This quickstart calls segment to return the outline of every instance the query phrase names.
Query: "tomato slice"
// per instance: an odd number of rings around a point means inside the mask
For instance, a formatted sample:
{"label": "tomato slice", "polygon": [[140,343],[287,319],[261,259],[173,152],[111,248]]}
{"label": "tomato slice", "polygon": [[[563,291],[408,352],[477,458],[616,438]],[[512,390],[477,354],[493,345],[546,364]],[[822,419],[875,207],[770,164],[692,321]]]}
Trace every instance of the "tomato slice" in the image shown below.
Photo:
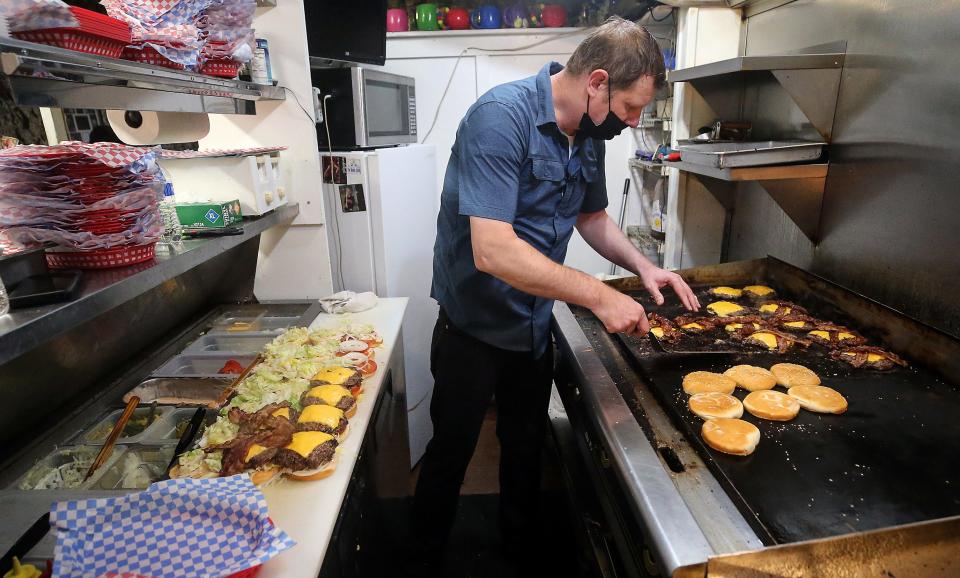
{"label": "tomato slice", "polygon": [[223,367],[218,371],[218,374],[241,374],[245,370],[244,366],[235,360],[231,359],[225,363]]}
{"label": "tomato slice", "polygon": [[362,375],[366,377],[372,375],[377,371],[378,367],[376,362],[372,360],[363,365],[360,369]]}

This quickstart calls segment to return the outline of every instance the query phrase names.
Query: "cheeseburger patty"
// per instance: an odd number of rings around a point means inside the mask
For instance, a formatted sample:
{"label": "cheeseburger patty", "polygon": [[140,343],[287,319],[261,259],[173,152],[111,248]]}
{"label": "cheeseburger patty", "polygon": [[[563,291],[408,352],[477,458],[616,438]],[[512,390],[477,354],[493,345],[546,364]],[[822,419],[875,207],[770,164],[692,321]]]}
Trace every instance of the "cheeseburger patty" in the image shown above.
{"label": "cheeseburger patty", "polygon": [[304,470],[308,470],[320,467],[328,463],[332,460],[338,443],[334,440],[329,440],[319,445],[305,458],[295,451],[285,448],[278,449],[272,460],[276,465],[294,472]]}

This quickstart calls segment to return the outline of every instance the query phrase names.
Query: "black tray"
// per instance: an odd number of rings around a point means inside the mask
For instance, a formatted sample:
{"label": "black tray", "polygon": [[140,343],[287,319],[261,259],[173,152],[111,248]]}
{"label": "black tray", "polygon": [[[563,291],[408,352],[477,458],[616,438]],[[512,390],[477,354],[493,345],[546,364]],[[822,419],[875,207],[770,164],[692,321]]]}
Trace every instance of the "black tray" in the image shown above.
{"label": "black tray", "polygon": [[28,277],[46,274],[48,270],[45,255],[45,248],[44,246],[8,254],[0,254],[0,279],[8,290],[15,285]]}
{"label": "black tray", "polygon": [[69,300],[75,297],[80,285],[82,271],[57,271],[25,278],[7,289],[11,309],[30,307]]}

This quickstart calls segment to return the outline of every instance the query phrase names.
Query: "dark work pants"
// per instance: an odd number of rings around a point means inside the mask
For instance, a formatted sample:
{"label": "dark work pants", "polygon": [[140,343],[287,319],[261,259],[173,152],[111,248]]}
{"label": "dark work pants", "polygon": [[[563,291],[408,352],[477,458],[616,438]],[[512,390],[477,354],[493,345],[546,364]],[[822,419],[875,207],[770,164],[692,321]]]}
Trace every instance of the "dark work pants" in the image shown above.
{"label": "dark work pants", "polygon": [[504,546],[529,543],[530,532],[534,531],[538,512],[541,459],[541,451],[548,422],[547,413],[552,380],[553,356],[551,347],[537,360],[531,352],[508,351],[494,347],[472,337],[454,327],[442,309],[434,330],[431,351],[431,368],[435,381],[430,409],[434,432],[423,457],[414,500],[414,536],[419,545],[418,554],[425,559],[439,560],[455,518],[460,488],[469,462],[475,449],[485,414],[494,395],[497,403],[497,434],[500,444],[500,528]]}

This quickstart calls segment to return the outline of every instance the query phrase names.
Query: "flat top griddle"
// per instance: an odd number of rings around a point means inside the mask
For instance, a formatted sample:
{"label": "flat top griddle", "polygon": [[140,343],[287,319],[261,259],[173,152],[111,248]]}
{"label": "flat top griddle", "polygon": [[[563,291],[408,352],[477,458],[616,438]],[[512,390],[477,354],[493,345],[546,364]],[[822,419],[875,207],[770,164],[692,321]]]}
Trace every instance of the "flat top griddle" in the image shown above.
{"label": "flat top griddle", "polygon": [[[826,357],[827,349],[817,346],[780,355],[765,352],[736,354],[675,355],[656,350],[646,338],[618,336],[628,359],[647,381],[675,423],[681,429],[763,541],[768,545],[813,539],[960,514],[960,464],[956,463],[960,444],[960,390],[926,369],[912,366],[885,372],[854,368]],[[721,372],[740,363],[767,367],[780,362],[800,363],[816,371],[825,385],[840,391],[849,401],[849,410],[841,416],[818,414],[804,410],[791,422],[776,422],[759,419],[745,411],[743,419],[759,426],[762,440],[753,454],[742,458],[717,452],[704,444],[699,433],[703,421],[688,411],[681,385],[684,374],[698,370]],[[813,316],[857,328],[835,307],[794,300],[777,286],[781,297],[805,306]],[[684,311],[675,296],[664,293],[668,302],[657,308],[645,294],[633,294],[648,310],[672,318]],[[596,319],[580,310],[577,316],[587,333],[596,330]],[[695,288],[702,306],[718,299],[705,294],[706,287]],[[742,400],[747,393],[739,389],[734,394]]]}

